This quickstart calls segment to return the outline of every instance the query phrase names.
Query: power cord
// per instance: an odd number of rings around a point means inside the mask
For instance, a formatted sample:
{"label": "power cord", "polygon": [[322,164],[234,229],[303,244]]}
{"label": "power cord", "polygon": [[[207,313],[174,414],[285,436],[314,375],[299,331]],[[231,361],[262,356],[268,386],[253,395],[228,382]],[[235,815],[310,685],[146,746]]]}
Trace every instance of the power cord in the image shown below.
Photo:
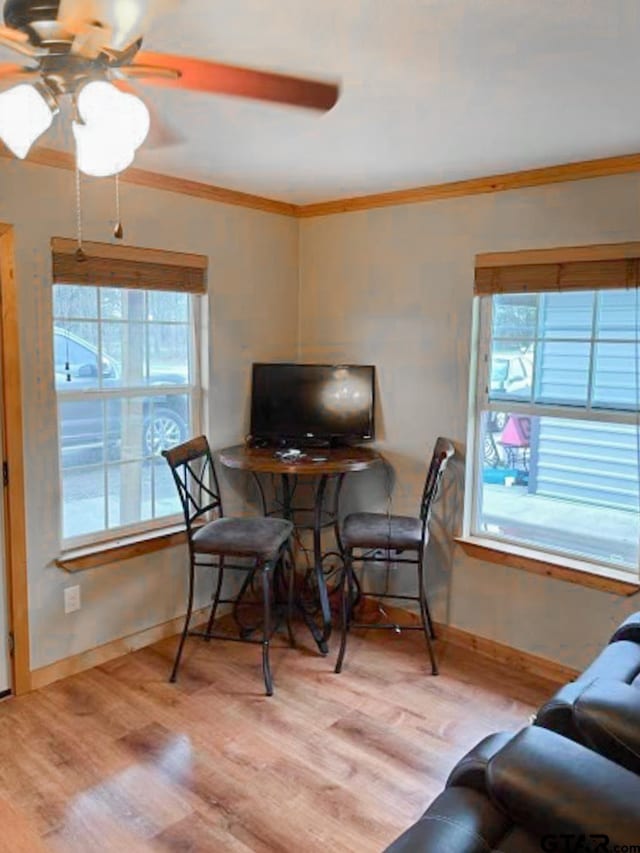
{"label": "power cord", "polygon": [[[387,538],[387,546],[386,551],[387,559],[385,567],[385,576],[384,595],[389,594],[391,570],[391,546],[392,524],[392,506],[393,470],[389,462],[383,458],[382,461],[385,473],[386,493]],[[377,609],[381,618],[391,619],[384,607],[382,601],[378,598],[377,605]],[[394,622],[393,629],[396,634],[401,634],[401,626]]]}

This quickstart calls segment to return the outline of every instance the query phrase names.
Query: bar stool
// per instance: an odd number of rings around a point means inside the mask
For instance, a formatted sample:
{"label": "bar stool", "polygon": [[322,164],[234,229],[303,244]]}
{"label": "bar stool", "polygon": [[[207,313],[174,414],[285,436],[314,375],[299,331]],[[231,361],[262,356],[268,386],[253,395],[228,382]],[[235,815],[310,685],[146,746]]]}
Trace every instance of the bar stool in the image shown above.
{"label": "bar stool", "polygon": [[[189,553],[189,587],[185,621],[170,678],[175,683],[187,636],[199,636],[206,640],[223,639],[262,645],[262,664],[266,695],[273,695],[273,684],[269,656],[270,640],[277,626],[272,613],[273,587],[280,574],[289,576],[285,581],[287,590],[286,621],[290,644],[295,645],[291,622],[294,588],[294,569],[291,542],[293,526],[288,520],[274,518],[224,517],[219,486],[208,441],[204,435],[162,452],[170,467],[182,505],[187,530]],[[254,629],[240,629],[237,637],[213,631],[218,604],[233,604],[237,622],[237,607],[248,588],[261,576],[263,599],[263,621],[261,638],[253,638]],[[189,630],[193,608],[195,567],[204,566],[218,572],[208,624],[205,631]],[[246,573],[236,598],[220,598],[225,570],[241,571]],[[228,563],[226,557],[248,558],[254,561],[248,565]],[[203,523],[203,519],[212,515],[218,517]]]}
{"label": "bar stool", "polygon": [[[366,597],[399,599],[419,602],[420,612],[420,625],[403,627],[407,630],[423,630],[434,676],[439,672],[432,642],[435,637],[424,581],[424,556],[428,538],[430,514],[449,460],[455,453],[452,442],[440,437],[436,442],[426,479],[419,510],[418,517],[399,516],[381,513],[357,513],[348,515],[344,522],[342,536],[345,560],[345,566],[341,580],[340,590],[342,621],[341,643],[335,669],[336,673],[341,673],[350,627],[398,630],[396,624],[352,623],[352,612],[357,601]],[[364,592],[355,575],[353,565],[354,561],[371,563],[398,564],[408,564],[417,567],[418,595],[382,594]],[[386,551],[384,557],[373,553],[380,550]],[[363,553],[354,555],[354,548]],[[406,552],[411,556],[398,556]]]}

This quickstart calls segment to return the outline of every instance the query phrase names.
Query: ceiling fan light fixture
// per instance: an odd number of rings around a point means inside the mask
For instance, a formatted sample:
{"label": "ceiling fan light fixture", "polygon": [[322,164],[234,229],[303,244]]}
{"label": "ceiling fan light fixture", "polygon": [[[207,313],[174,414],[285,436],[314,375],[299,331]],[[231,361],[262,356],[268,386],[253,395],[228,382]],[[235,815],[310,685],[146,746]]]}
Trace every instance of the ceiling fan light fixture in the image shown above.
{"label": "ceiling fan light fixture", "polygon": [[86,84],[80,91],[77,98],[78,113],[83,123],[97,127],[101,125],[106,132],[124,137],[129,145],[139,148],[147,137],[150,126],[150,114],[144,102],[135,95],[122,92],[112,84],[103,80],[93,80]]}
{"label": "ceiling fan light fixture", "polygon": [[128,167],[133,160],[136,151],[145,140],[150,128],[150,114],[144,103],[134,95],[123,93],[110,83],[103,80],[92,80],[82,87],[77,96],[76,104],[79,121],[73,123],[73,130],[78,150],[78,163],[80,170],[87,174],[98,176],[114,175]]}
{"label": "ceiling fan light fixture", "polygon": [[105,134],[100,126],[96,128],[73,121],[72,127],[76,146],[77,165],[82,173],[94,177],[109,177],[120,173],[131,165],[135,157],[136,149],[115,134]]}
{"label": "ceiling fan light fixture", "polygon": [[[0,44],[35,61],[35,66],[27,68],[0,62],[0,82],[15,87],[0,94],[0,137],[15,156],[24,159],[35,141],[49,128],[58,109],[58,99],[73,98],[74,110],[73,132],[76,144],[78,170],[94,176],[114,176],[128,167],[150,131],[150,113],[143,101],[131,93],[133,80],[140,79],[154,85],[183,90],[249,98],[261,101],[327,111],[333,107],[340,91],[337,84],[179,55],[139,51],[150,21],[162,11],[182,5],[178,0],[1,0],[4,22],[0,27]],[[165,144],[178,141],[165,131]]]}
{"label": "ceiling fan light fixture", "polygon": [[16,157],[24,159],[37,139],[48,130],[58,109],[56,102],[51,93],[42,85],[19,84],[0,95],[0,138]]}

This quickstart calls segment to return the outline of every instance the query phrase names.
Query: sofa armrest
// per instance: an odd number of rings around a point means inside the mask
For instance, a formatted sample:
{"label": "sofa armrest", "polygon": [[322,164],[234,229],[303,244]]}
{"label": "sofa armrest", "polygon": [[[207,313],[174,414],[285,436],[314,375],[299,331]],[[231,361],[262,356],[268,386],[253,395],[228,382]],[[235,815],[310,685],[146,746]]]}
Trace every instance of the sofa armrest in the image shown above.
{"label": "sofa armrest", "polygon": [[535,716],[534,725],[548,729],[580,743],[582,737],[573,713],[576,701],[584,688],[585,682],[579,680],[567,684],[560,688],[553,697],[540,707]]}
{"label": "sofa armrest", "polygon": [[577,725],[586,744],[601,754],[632,771],[640,775],[640,688],[610,679],[597,679],[583,690],[575,704],[574,713]]}
{"label": "sofa armrest", "polygon": [[466,754],[456,765],[451,772],[446,783],[447,787],[462,786],[473,789],[481,793],[486,794],[486,772],[489,761],[513,738],[512,733],[497,733],[488,736],[481,741]]}
{"label": "sofa armrest", "polygon": [[536,715],[535,724],[554,731],[581,743],[583,738],[574,713],[576,703],[587,687],[597,679],[602,678],[628,685],[640,674],[640,644],[624,639],[619,640],[606,646],[577,680],[565,685],[539,709]]}
{"label": "sofa armrest", "polygon": [[431,853],[447,851],[458,853],[482,853],[499,848],[500,842],[511,825],[510,820],[492,804],[487,796],[467,788],[453,787],[445,789],[433,802],[421,818],[408,829],[386,849],[385,853]]}
{"label": "sofa armrest", "polygon": [[631,615],[621,623],[612,636],[609,642],[612,643],[622,640],[628,640],[640,644],[640,611]]}
{"label": "sofa armrest", "polygon": [[518,734],[490,761],[487,772],[487,787],[494,802],[517,823],[533,834],[582,834],[607,835],[614,845],[636,844],[640,838],[640,777],[584,747],[543,728],[529,727]]}

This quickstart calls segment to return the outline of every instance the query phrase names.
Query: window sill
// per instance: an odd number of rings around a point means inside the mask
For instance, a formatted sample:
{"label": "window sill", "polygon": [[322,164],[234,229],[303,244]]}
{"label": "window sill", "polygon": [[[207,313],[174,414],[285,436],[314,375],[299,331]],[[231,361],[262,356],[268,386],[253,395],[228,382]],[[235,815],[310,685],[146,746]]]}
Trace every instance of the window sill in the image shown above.
{"label": "window sill", "polygon": [[120,538],[92,545],[63,552],[55,562],[58,567],[72,573],[90,569],[154,552],[182,544],[187,543],[187,535],[183,524],[144,533]]}
{"label": "window sill", "polygon": [[630,596],[640,591],[640,582],[633,580],[629,580],[622,571],[611,570],[611,574],[605,575],[596,573],[590,569],[590,565],[570,558],[563,559],[559,557],[552,561],[524,548],[492,540],[468,536],[470,537],[456,537],[455,541],[460,545],[468,556],[485,561],[507,566],[621,596]]}

